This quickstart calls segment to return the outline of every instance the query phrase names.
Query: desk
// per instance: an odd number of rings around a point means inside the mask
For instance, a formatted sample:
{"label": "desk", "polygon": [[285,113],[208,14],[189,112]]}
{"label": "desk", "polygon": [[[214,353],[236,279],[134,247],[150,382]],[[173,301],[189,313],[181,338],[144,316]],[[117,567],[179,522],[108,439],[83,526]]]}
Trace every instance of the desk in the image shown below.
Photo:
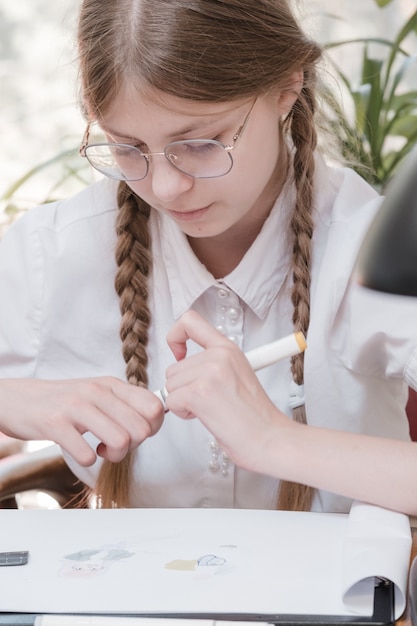
{"label": "desk", "polygon": [[[313,623],[386,623],[392,620],[392,585],[379,585],[376,616],[371,617],[375,575],[393,580],[396,587],[397,616],[403,612],[407,594],[407,580],[410,552],[410,521],[407,516],[356,502],[348,515],[226,509],[169,509],[169,526],[164,509],[128,509],[27,511],[23,514],[15,511],[3,511],[1,540],[6,551],[27,549],[31,554],[26,568],[0,568],[2,610],[36,613],[93,614],[99,609],[102,613],[206,616],[225,615],[255,615],[263,621],[278,614],[277,623],[311,623],[310,616],[317,616]],[[33,533],[33,527],[43,528],[43,533]],[[417,524],[414,550],[417,555]],[[120,576],[124,577],[124,584],[120,586]]]}
{"label": "desk", "polygon": [[[412,519],[412,539],[413,537],[412,546],[410,564],[416,556],[417,558],[417,519]],[[410,606],[410,602],[409,597],[407,601],[407,606],[405,611],[402,617],[396,622],[397,626],[412,626],[411,617]]]}

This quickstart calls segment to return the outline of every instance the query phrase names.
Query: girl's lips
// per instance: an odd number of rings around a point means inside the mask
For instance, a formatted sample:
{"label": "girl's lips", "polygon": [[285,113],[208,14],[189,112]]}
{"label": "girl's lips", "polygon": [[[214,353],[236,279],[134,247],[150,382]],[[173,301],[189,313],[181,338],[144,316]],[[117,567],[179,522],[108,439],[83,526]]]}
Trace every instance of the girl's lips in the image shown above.
{"label": "girl's lips", "polygon": [[202,218],[207,213],[210,208],[210,205],[199,209],[188,211],[181,211],[167,210],[168,214],[176,220],[181,221],[194,221]]}

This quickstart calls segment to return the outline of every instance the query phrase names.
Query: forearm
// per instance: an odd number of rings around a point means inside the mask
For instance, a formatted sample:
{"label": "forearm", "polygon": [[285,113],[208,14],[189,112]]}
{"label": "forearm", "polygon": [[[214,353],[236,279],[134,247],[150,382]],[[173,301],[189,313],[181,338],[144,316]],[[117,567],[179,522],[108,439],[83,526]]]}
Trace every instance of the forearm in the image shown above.
{"label": "forearm", "polygon": [[[414,484],[417,473],[417,443],[403,442],[298,424],[279,411],[266,394],[240,350],[193,312],[188,312],[181,318],[168,337],[168,342],[179,362],[167,369],[168,407],[183,419],[198,417],[216,439],[224,451],[235,464],[246,469],[286,480],[307,484],[313,487],[411,514],[417,516],[417,494]],[[191,338],[205,349],[197,355],[185,359],[187,338]]]}
{"label": "forearm", "polygon": [[20,402],[22,401],[23,381],[19,382],[13,379],[0,379],[0,431],[7,435],[22,439],[28,439],[32,438],[32,432],[26,432],[26,427],[21,425],[20,414]]}
{"label": "forearm", "polygon": [[415,478],[417,474],[417,443],[387,439],[301,425],[290,421],[283,427],[282,420],[271,426],[270,433],[252,468],[260,472],[274,475],[282,479],[308,484],[314,487],[413,515],[417,515],[417,492],[415,486]]}

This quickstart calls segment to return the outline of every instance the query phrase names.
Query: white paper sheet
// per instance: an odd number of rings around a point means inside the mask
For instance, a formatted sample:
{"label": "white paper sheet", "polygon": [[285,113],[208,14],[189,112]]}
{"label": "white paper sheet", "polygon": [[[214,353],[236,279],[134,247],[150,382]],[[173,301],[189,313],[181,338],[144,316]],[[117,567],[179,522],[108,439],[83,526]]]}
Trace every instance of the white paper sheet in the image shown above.
{"label": "white paper sheet", "polygon": [[411,535],[407,517],[364,505],[356,505],[351,515],[268,511],[216,509],[14,510],[0,511],[0,551],[29,550],[29,562],[26,566],[0,567],[0,610],[37,613],[198,614],[274,614],[373,615],[373,584],[369,585],[369,598],[348,591],[361,579],[376,576],[392,577],[402,595],[397,605],[397,618],[403,610],[411,543]]}

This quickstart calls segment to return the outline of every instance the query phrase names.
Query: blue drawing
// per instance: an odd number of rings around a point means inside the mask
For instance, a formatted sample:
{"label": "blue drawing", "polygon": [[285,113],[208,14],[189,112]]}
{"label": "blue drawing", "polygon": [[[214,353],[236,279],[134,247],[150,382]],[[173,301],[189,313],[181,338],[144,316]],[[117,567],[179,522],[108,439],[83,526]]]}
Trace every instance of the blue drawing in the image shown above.
{"label": "blue drawing", "polygon": [[94,576],[107,570],[113,564],[119,562],[124,559],[129,558],[135,554],[121,544],[116,545],[107,545],[94,549],[83,549],[71,554],[65,555],[60,574],[65,576],[78,577]]}
{"label": "blue drawing", "polygon": [[226,559],[217,556],[212,554],[207,554],[197,559],[197,565],[200,566],[220,566],[225,564],[226,563]]}

